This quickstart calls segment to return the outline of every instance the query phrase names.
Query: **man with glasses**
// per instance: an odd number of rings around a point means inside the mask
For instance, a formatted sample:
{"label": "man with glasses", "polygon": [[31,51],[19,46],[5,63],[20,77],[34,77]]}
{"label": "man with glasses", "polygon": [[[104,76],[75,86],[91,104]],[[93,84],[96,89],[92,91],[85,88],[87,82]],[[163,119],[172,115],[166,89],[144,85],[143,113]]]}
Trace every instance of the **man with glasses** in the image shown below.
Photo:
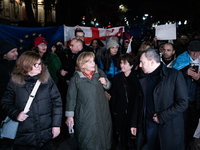
{"label": "man with glasses", "polygon": [[70,79],[73,75],[75,71],[76,64],[76,60],[79,55],[83,52],[85,51],[83,47],[83,43],[81,39],[77,39],[76,38],[72,39],[69,46],[70,50],[69,49],[67,56],[68,54],[67,60],[67,64],[66,69],[68,73],[67,72],[68,77],[66,78]]}
{"label": "man with glasses", "polygon": [[[80,39],[83,43],[83,49],[88,52],[93,52],[93,49],[85,44],[84,39],[85,34],[83,30],[79,28],[76,30],[75,31],[75,37],[73,38]],[[90,42],[91,42],[91,41],[90,40]]]}

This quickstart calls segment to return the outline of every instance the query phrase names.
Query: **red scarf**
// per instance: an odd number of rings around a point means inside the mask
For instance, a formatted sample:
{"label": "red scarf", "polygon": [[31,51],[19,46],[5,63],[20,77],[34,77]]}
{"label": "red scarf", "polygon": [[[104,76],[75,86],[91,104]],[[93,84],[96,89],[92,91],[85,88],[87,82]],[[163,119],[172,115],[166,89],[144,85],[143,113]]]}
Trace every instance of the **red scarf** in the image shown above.
{"label": "red scarf", "polygon": [[91,81],[93,74],[94,76],[95,71],[90,72],[89,74],[85,72],[83,72],[83,75],[90,79]]}

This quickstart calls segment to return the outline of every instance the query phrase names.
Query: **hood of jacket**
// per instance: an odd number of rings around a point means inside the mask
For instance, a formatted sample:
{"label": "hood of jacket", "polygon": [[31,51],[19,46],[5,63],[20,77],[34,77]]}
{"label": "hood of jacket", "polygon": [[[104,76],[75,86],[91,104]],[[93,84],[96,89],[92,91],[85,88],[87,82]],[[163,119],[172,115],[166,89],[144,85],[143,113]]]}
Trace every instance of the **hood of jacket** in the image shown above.
{"label": "hood of jacket", "polygon": [[[21,74],[12,74],[11,77],[11,79],[14,83],[22,85],[25,84],[25,78],[28,77]],[[50,77],[50,75],[48,71],[48,69],[43,69],[41,73],[37,75],[38,78],[41,83],[43,83],[43,84],[47,82]]]}

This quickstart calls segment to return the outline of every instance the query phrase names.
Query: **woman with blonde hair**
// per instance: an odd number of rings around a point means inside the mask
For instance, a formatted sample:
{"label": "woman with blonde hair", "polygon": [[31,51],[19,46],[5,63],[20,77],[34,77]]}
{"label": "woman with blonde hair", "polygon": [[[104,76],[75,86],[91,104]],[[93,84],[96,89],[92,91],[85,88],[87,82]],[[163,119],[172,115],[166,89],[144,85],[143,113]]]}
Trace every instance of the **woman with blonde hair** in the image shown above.
{"label": "woman with blonde hair", "polygon": [[66,124],[70,129],[74,124],[74,131],[77,138],[79,150],[84,150],[88,149],[95,150],[106,150],[111,148],[112,140],[112,132],[111,117],[108,102],[105,96],[104,89],[109,89],[111,85],[109,81],[103,71],[98,68],[95,64],[94,59],[95,58],[94,53],[90,52],[82,52],[77,59],[76,71],[70,81],[67,94],[66,106],[66,110],[65,115],[67,117]]}
{"label": "woman with blonde hair", "polygon": [[[62,115],[62,103],[60,94],[46,67],[42,62],[40,55],[32,51],[26,51],[17,59],[15,67],[11,75],[11,79],[8,84],[7,89],[1,101],[1,106],[3,111],[13,120],[19,122],[19,124],[15,140],[14,141],[14,150],[28,150],[26,149],[34,150],[38,149],[43,150],[51,150],[52,143],[52,139],[58,136],[60,132],[61,121]],[[37,91],[29,110],[25,115],[24,111],[23,111],[30,95],[38,79],[41,83]]]}

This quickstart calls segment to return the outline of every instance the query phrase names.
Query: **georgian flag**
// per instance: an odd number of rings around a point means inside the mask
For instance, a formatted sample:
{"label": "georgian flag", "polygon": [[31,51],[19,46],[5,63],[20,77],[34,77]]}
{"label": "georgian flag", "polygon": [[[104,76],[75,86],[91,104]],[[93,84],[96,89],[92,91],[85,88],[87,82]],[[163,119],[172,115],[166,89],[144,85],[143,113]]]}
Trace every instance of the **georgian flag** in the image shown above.
{"label": "georgian flag", "polygon": [[92,27],[78,26],[72,27],[64,26],[64,41],[67,47],[69,45],[71,40],[73,39],[75,35],[75,31],[77,28],[81,28],[84,31],[85,35],[84,41],[86,45],[89,45],[94,38],[97,38],[101,40],[104,44],[105,46],[106,42],[106,30],[109,30],[110,32],[109,37],[116,36],[118,36],[120,33],[121,39],[123,38],[124,26],[116,27],[107,29],[101,28]]}

